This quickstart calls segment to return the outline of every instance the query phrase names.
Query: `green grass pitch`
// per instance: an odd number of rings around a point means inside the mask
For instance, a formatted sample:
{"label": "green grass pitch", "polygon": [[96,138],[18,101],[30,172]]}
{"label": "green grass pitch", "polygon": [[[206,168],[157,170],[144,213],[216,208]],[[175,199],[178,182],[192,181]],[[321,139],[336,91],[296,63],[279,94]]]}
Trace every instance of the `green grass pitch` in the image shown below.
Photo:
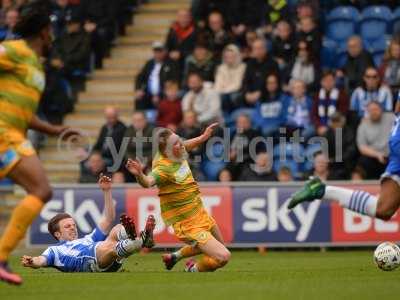
{"label": "green grass pitch", "polygon": [[28,270],[18,266],[18,257],[14,258],[12,262],[14,269],[23,275],[25,281],[22,287],[15,287],[0,283],[0,300],[10,300],[36,299],[41,300],[70,300],[74,299],[95,300],[109,299],[122,300],[150,300],[163,299],[180,300],[203,299],[207,300],[242,299],[250,300],[257,299],[317,299],[321,300],[332,299],[398,299],[400,292],[400,269],[392,272],[379,271],[372,262],[372,250],[364,251],[293,252],[269,252],[265,253],[233,251],[231,262],[223,269],[213,273],[182,273],[183,263],[179,263],[174,270],[169,272],[164,270],[160,258],[160,253],[133,256],[124,264],[124,272],[96,274],[86,273],[64,274],[54,270]]}

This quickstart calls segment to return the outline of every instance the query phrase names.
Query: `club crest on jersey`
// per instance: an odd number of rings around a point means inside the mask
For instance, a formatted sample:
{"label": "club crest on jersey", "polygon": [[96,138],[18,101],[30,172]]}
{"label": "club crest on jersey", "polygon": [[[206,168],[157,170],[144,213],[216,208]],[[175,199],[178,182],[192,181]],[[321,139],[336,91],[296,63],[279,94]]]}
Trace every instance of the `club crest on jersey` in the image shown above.
{"label": "club crest on jersey", "polygon": [[183,182],[191,173],[188,163],[185,161],[181,166],[175,173],[175,178],[177,182]]}

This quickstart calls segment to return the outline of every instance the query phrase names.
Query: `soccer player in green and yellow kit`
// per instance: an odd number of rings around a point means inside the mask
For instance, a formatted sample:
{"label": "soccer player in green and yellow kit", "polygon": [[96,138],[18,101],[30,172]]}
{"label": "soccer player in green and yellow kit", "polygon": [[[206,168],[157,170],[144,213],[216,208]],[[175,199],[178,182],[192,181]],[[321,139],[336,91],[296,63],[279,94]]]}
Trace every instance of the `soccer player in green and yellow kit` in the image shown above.
{"label": "soccer player in green and yellow kit", "polygon": [[52,42],[50,26],[50,19],[46,9],[40,2],[37,1],[20,7],[20,18],[15,28],[15,32],[20,36],[21,40],[7,41],[0,45],[0,178],[8,177],[25,189],[27,195],[16,207],[7,226],[0,239],[0,280],[17,285],[22,284],[22,278],[10,270],[7,263],[10,254],[24,236],[27,229],[39,213],[46,202],[50,200],[52,192],[43,167],[35,151],[26,136],[27,129],[31,128],[48,134],[55,135],[73,133],[64,126],[54,126],[42,121],[35,115],[45,84],[45,78],[40,59],[48,53]]}
{"label": "soccer player in green and yellow kit", "polygon": [[189,272],[206,272],[213,271],[226,265],[230,258],[230,251],[225,247],[221,233],[215,221],[207,212],[203,206],[200,191],[197,183],[193,177],[188,163],[185,158],[188,151],[197,147],[208,140],[217,124],[211,124],[201,136],[183,142],[180,137],[168,129],[162,129],[158,136],[158,153],[154,159],[151,173],[145,175],[141,164],[135,160],[128,160],[127,169],[136,177],[139,184],[146,188],[157,186],[159,190],[160,203],[162,216],[165,223],[172,226],[177,237],[188,245],[176,252],[164,254],[163,259],[165,266],[169,271],[181,258],[190,257],[203,253],[203,257],[197,261],[189,260],[186,264],[185,270]]}

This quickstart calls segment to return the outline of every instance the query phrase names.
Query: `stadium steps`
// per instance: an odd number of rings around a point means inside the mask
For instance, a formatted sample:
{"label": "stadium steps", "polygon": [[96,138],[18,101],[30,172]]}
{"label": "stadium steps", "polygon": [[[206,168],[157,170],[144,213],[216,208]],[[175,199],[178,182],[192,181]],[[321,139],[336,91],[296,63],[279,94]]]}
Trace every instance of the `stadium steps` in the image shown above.
{"label": "stadium steps", "polygon": [[[103,111],[106,105],[114,105],[119,108],[122,121],[129,125],[134,103],[134,78],[151,55],[151,44],[155,41],[164,41],[170,24],[174,20],[177,9],[190,7],[190,0],[154,0],[140,7],[134,18],[134,24],[127,27],[127,35],[117,39],[116,44],[111,53],[111,57],[104,60],[104,69],[95,71],[91,74],[86,84],[86,90],[80,94],[74,112],[65,118],[65,124],[82,130],[85,136],[78,144],[87,146],[95,143],[100,127],[104,124]],[[49,137],[44,148],[40,152],[41,159],[52,183],[74,183],[78,181],[79,175],[79,159],[75,144],[68,148],[68,142],[58,144],[58,139]]]}

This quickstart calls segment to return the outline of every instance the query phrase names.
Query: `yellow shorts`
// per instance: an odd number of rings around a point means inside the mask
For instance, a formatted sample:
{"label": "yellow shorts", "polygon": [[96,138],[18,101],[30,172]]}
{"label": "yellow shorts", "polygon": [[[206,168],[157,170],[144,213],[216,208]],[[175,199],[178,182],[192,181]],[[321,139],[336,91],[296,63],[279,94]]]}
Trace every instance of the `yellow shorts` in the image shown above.
{"label": "yellow shorts", "polygon": [[182,241],[189,244],[193,245],[200,244],[204,244],[208,242],[212,237],[211,230],[216,224],[215,220],[210,216],[203,207],[199,212],[192,216],[182,221],[177,222],[172,225],[176,236]]}
{"label": "yellow shorts", "polygon": [[5,132],[0,134],[0,178],[5,178],[13,168],[20,160],[22,156],[29,156],[36,155],[36,152],[29,140],[25,136],[18,132],[14,132]]}

